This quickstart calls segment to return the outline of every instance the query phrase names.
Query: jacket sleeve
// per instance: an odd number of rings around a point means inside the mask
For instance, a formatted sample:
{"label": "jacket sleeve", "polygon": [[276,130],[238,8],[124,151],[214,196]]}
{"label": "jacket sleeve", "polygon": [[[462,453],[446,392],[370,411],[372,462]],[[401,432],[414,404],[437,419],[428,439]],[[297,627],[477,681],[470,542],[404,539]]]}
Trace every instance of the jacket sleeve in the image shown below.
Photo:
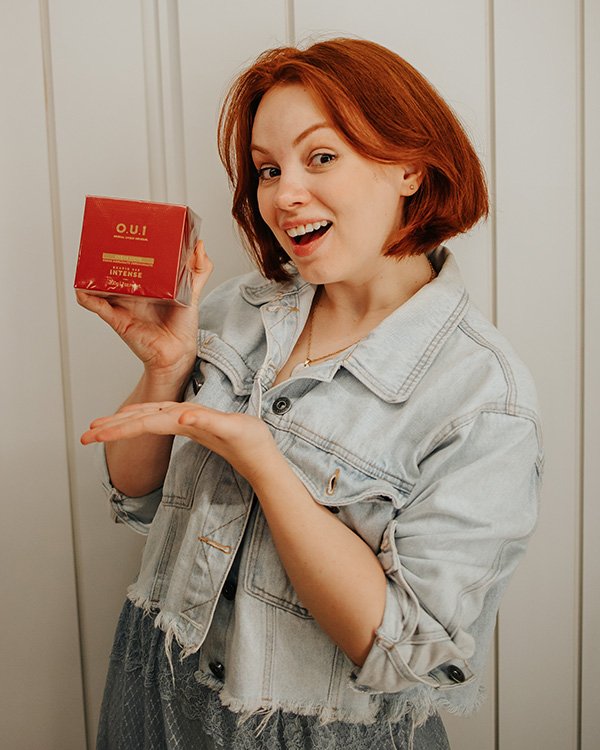
{"label": "jacket sleeve", "polygon": [[353,670],[353,688],[366,693],[396,692],[421,683],[437,688],[463,684],[476,678],[468,661],[475,653],[478,666],[485,662],[485,652],[490,642],[501,593],[522,555],[536,522],[542,459],[536,418],[489,411],[447,425],[420,462],[420,477],[407,504],[388,525],[383,536],[378,557],[388,580],[383,618],[370,651],[362,667]]}
{"label": "jacket sleeve", "polygon": [[97,451],[96,457],[100,472],[102,485],[109,499],[112,516],[116,523],[124,523],[140,534],[147,535],[152,521],[162,498],[162,487],[158,488],[150,493],[139,497],[128,497],[115,488],[111,481],[106,461],[104,444],[99,443],[95,446]]}

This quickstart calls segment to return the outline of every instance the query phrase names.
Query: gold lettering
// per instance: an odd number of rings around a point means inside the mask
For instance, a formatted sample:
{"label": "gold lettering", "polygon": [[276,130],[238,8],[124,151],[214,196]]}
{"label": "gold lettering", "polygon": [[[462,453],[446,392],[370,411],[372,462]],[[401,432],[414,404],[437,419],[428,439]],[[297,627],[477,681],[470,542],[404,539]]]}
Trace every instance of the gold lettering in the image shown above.
{"label": "gold lettering", "polygon": [[147,232],[147,225],[142,225],[140,233],[140,224],[129,224],[129,226],[121,222],[116,225],[115,229],[118,234],[114,235],[115,238],[124,239],[134,239],[148,241],[146,236]]}
{"label": "gold lettering", "polygon": [[129,278],[142,279],[144,273],[140,270],[123,268],[119,267],[112,267],[109,271],[109,276],[116,276],[125,278]]}
{"label": "gold lettering", "polygon": [[103,262],[114,263],[120,263],[128,265],[138,265],[148,267],[153,267],[156,260],[152,257],[137,256],[104,252],[102,255]]}

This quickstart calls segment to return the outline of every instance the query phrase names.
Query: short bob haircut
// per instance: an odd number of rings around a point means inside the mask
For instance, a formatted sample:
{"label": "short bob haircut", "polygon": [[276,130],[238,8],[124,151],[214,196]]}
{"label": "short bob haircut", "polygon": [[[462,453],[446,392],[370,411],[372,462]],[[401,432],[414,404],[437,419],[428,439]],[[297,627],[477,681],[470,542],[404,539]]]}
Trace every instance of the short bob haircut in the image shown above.
{"label": "short bob haircut", "polygon": [[261,99],[272,87],[288,84],[300,84],[313,95],[336,131],[362,156],[384,164],[409,163],[422,172],[422,181],[417,192],[406,198],[402,224],[383,251],[385,255],[399,258],[428,252],[445,240],[467,230],[488,213],[488,195],[482,166],[464,130],[456,116],[428,81],[406,61],[386,48],[366,40],[338,38],[315,43],[306,49],[284,47],[266,51],[235,80],[226,97],[219,117],[218,134],[219,153],[233,189],[232,214],[238,224],[247,250],[266,278],[281,281],[291,278],[286,265],[289,259],[260,215],[257,196],[258,176],[250,152],[253,123]]}

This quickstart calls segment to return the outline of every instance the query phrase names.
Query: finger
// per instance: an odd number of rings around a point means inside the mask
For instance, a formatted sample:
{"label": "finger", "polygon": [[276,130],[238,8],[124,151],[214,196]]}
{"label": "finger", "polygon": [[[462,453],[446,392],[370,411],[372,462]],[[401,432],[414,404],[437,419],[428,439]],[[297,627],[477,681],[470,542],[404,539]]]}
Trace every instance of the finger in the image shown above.
{"label": "finger", "polygon": [[225,429],[228,417],[226,413],[198,405],[190,405],[194,408],[186,408],[179,416],[178,421],[180,425],[210,434],[219,439],[223,439]]}
{"label": "finger", "polygon": [[75,294],[78,304],[87,309],[95,313],[98,308],[98,302],[101,298],[97,295],[92,294],[81,290],[75,290]]}
{"label": "finger", "polygon": [[116,328],[118,319],[114,309],[107,299],[102,297],[77,290],[76,297],[79,304],[90,311],[96,314],[105,322],[114,329]]}
{"label": "finger", "polygon": [[205,251],[203,240],[199,240],[196,244],[194,252],[191,259],[190,268],[192,275],[192,304],[197,306],[203,289],[214,267],[212,262]]}
{"label": "finger", "polygon": [[98,427],[87,431],[80,437],[80,442],[85,445],[95,442],[108,442],[129,439],[149,434],[164,435],[174,435],[182,432],[177,420],[178,414],[170,410],[157,410],[153,413],[145,413],[134,415],[123,421]]}

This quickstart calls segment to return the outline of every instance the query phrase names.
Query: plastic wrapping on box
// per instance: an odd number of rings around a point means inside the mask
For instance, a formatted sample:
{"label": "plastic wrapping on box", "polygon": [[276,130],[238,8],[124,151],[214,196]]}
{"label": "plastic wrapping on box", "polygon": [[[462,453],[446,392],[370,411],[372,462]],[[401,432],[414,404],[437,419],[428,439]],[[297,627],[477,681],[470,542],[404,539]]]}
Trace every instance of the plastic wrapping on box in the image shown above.
{"label": "plastic wrapping on box", "polygon": [[191,274],[189,262],[199,236],[200,219],[189,207],[181,205],[90,196],[86,198],[74,288],[107,297],[114,296],[139,297],[156,302],[189,305],[191,301]]}

